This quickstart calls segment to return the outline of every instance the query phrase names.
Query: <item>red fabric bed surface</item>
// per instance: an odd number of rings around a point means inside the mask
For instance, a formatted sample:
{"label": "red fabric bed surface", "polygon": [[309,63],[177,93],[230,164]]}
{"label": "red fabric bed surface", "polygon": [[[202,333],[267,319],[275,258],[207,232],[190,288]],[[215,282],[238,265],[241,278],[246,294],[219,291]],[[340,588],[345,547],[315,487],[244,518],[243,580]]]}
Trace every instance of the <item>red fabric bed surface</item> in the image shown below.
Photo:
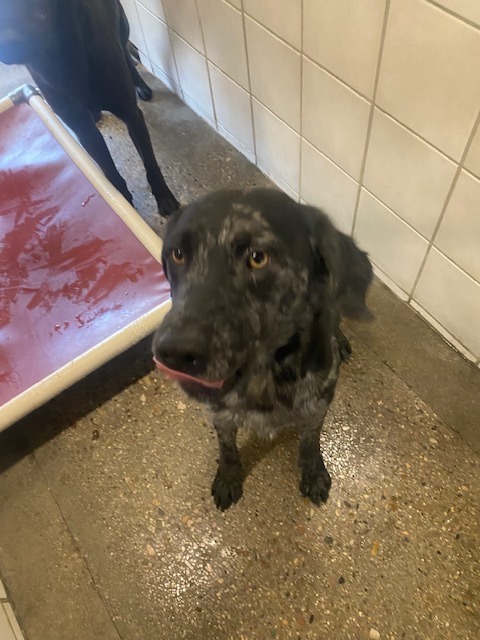
{"label": "red fabric bed surface", "polygon": [[169,297],[169,288],[160,266],[102,198],[68,156],[28,105],[20,105],[0,114],[0,405],[6,402],[155,307]]}

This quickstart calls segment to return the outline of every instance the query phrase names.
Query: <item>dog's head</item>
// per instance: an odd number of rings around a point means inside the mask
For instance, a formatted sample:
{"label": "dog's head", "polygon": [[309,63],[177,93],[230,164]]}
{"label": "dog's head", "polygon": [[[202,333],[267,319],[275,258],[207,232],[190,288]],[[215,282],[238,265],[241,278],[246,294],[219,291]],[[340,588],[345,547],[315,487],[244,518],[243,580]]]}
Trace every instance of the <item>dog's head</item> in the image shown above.
{"label": "dog's head", "polygon": [[49,39],[56,16],[56,8],[59,0],[0,0],[0,62],[8,64],[28,64],[37,58],[48,45]]}
{"label": "dog's head", "polygon": [[366,316],[365,295],[371,279],[371,266],[365,254],[359,250],[351,239],[335,229],[327,217],[318,210],[297,204],[281,192],[270,190],[254,190],[250,192],[228,191],[213,193],[179,211],[169,221],[162,257],[165,272],[171,284],[172,308],[154,337],[154,356],[160,367],[191,391],[196,387],[211,390],[231,385],[241,373],[254,368],[259,372],[269,367],[273,358],[301,344],[305,335],[311,336],[311,328],[315,318],[334,318],[334,324],[340,315]]}

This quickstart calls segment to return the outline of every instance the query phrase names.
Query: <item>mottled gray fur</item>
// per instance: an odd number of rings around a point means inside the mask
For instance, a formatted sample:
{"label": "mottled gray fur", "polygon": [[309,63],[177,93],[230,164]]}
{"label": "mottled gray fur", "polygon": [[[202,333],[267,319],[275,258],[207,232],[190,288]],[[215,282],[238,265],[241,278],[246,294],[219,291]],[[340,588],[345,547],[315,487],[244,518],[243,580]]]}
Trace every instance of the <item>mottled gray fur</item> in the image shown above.
{"label": "mottled gray fur", "polygon": [[[270,190],[254,190],[249,192],[224,191],[211,194],[176,213],[169,222],[162,257],[165,271],[171,284],[173,305],[154,337],[154,354],[165,366],[199,379],[180,383],[187,393],[210,404],[220,449],[219,467],[211,490],[217,506],[224,510],[241,497],[243,473],[236,441],[237,428],[251,428],[263,437],[273,437],[280,429],[295,427],[301,430],[299,461],[301,472],[300,491],[317,504],[327,499],[331,482],[319,449],[319,433],[334,392],[341,361],[349,358],[351,347],[339,327],[341,315],[368,318],[365,297],[372,275],[371,265],[365,253],[359,250],[351,238],[336,230],[326,215],[316,209],[297,204],[281,192]],[[207,388],[204,381],[224,381],[221,389]],[[259,268],[252,259],[260,260],[266,257],[266,263]]]}

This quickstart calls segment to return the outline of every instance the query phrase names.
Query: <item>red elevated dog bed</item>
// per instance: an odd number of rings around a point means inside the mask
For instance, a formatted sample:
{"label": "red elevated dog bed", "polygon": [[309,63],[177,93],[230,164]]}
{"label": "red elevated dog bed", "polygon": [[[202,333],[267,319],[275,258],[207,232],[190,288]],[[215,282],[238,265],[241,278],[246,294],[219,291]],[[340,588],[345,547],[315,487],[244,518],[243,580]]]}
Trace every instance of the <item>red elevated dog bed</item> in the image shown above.
{"label": "red elevated dog bed", "polygon": [[169,287],[160,265],[161,241],[119,193],[115,190],[42,99],[28,86],[0,101],[0,430],[10,424],[154,330],[160,323],[169,306]]}

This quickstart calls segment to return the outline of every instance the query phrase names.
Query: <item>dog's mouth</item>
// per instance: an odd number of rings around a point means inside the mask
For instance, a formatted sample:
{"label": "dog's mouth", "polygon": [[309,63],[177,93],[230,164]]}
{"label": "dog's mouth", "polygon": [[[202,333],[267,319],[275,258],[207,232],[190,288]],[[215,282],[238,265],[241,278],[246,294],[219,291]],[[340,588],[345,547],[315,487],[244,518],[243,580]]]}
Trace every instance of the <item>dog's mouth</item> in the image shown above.
{"label": "dog's mouth", "polygon": [[225,380],[208,380],[204,378],[193,376],[183,372],[169,368],[155,357],[153,359],[158,369],[162,371],[166,376],[180,383],[196,384],[209,389],[222,389]]}

